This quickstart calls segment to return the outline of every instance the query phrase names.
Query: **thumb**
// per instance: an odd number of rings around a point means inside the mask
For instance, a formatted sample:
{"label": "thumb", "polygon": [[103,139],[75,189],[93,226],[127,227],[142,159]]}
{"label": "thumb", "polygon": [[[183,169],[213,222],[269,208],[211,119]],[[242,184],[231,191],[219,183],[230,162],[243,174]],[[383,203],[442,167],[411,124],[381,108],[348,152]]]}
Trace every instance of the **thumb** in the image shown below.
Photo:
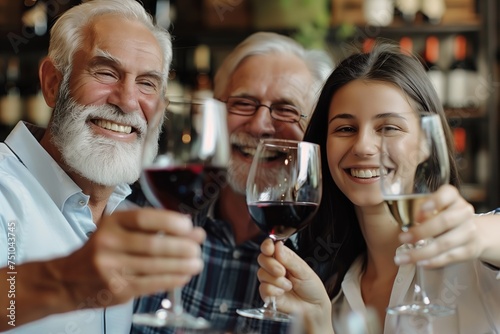
{"label": "thumb", "polygon": [[260,248],[261,248],[262,255],[263,254],[270,257],[274,255],[275,249],[274,241],[270,238],[266,238],[262,243]]}

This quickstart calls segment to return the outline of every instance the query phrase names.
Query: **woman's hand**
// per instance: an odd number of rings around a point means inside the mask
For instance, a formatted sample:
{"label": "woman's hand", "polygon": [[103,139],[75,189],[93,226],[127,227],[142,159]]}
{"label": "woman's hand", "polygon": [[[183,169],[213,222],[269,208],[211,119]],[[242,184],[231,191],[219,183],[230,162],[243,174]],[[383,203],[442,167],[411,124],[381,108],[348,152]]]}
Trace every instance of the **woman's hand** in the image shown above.
{"label": "woman's hand", "polygon": [[500,252],[498,242],[493,239],[500,234],[500,216],[475,216],[473,207],[461,196],[456,188],[450,185],[446,185],[439,188],[421,207],[416,216],[417,224],[410,228],[408,232],[400,234],[400,241],[404,243],[415,243],[421,240],[432,238],[430,242],[423,247],[399,254],[395,259],[396,264],[416,263],[433,268],[445,266],[454,263],[478,258],[497,266],[500,262]]}
{"label": "woman's hand", "polygon": [[262,253],[259,255],[258,262],[261,267],[258,272],[258,278],[261,283],[259,292],[264,300],[268,297],[272,296],[276,297],[277,306],[279,310],[290,314],[299,313],[304,317],[304,322],[308,333],[333,333],[331,317],[331,303],[323,284],[320,279],[308,265],[296,254],[288,248],[281,242],[274,243],[271,239],[266,239],[261,246]]}

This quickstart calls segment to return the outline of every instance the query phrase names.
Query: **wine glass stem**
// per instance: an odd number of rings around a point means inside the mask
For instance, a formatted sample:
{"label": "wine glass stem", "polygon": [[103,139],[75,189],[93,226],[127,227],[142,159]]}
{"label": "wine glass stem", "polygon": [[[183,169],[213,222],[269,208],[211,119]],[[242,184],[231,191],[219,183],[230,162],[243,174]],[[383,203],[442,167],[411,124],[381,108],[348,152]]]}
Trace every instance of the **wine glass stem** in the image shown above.
{"label": "wine glass stem", "polygon": [[276,304],[276,300],[275,296],[269,296],[271,297],[267,297],[266,299],[263,307],[266,311],[275,312],[277,311]]}
{"label": "wine glass stem", "polygon": [[183,313],[182,298],[182,288],[175,288],[172,292],[172,301],[171,299],[172,305],[172,310],[175,315],[179,315]]}
{"label": "wine glass stem", "polygon": [[421,265],[416,264],[416,278],[414,288],[414,303],[429,305],[430,301],[425,291],[423,284],[424,276],[423,278],[424,270]]}

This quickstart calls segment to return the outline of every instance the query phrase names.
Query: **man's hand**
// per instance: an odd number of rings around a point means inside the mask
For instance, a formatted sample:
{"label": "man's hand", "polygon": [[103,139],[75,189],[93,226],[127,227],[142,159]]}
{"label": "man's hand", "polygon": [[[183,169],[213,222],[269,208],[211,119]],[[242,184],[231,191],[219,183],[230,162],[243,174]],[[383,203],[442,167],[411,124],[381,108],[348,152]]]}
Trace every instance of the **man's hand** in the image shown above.
{"label": "man's hand", "polygon": [[[191,278],[202,270],[203,264],[201,257],[200,245],[205,237],[205,232],[200,228],[193,228],[191,220],[186,216],[175,212],[148,208],[138,210],[116,212],[112,215],[103,217],[94,233],[85,245],[68,256],[48,261],[27,263],[17,266],[16,322],[17,326],[49,315],[85,308],[105,307],[120,304],[139,296],[168,290],[185,285]],[[8,303],[6,291],[1,291],[0,304],[4,315]],[[6,274],[8,268],[1,268],[0,274]],[[0,325],[0,330],[6,329]]]}

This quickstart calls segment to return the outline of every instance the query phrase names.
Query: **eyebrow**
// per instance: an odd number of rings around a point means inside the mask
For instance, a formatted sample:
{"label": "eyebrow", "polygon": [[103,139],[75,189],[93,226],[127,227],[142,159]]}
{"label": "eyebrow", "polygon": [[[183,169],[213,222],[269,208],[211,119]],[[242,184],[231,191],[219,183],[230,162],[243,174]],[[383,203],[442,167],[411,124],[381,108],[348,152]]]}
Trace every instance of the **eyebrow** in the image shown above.
{"label": "eyebrow", "polygon": [[[401,113],[388,112],[386,113],[377,114],[374,118],[377,119],[396,118],[402,119],[406,119],[407,118],[403,117]],[[336,115],[329,120],[328,123],[329,124],[336,119],[356,119],[354,118],[356,117],[351,114],[343,113],[344,114],[340,114]]]}
{"label": "eyebrow", "polygon": [[[92,67],[101,63],[109,64],[117,68],[124,68],[120,60],[112,55],[107,51],[101,49],[97,49],[94,57],[91,62]],[[164,82],[162,73],[156,70],[152,70],[139,75],[140,76],[145,76],[150,77],[156,80],[161,83]]]}
{"label": "eyebrow", "polygon": [[[299,106],[296,102],[291,99],[286,97],[283,97],[278,99],[271,102],[271,105],[282,104],[291,105],[296,107],[299,108]],[[247,98],[255,100],[259,103],[261,103],[261,100],[255,96],[247,93],[242,92],[240,93],[237,92],[230,96],[231,97]]]}

